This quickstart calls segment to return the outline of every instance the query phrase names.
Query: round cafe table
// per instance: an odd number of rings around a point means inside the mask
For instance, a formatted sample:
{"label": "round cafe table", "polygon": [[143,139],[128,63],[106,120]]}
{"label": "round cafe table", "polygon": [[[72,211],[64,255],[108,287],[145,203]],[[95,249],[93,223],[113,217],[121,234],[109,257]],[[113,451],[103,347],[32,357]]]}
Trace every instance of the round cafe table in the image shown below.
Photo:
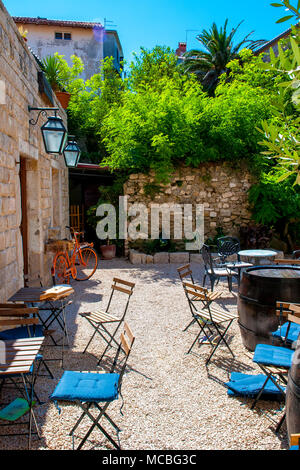
{"label": "round cafe table", "polygon": [[260,249],[249,249],[247,250],[242,250],[238,252],[238,254],[241,260],[250,263],[254,265],[264,265],[273,264],[275,257],[279,256],[278,255],[278,252],[274,250]]}

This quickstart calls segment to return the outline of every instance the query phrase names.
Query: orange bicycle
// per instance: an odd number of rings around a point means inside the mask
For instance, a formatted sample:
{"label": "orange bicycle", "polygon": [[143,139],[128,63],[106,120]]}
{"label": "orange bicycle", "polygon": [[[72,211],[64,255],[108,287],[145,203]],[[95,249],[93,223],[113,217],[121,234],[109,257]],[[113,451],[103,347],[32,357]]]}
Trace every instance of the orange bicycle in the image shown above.
{"label": "orange bicycle", "polygon": [[70,282],[70,275],[74,280],[83,281],[89,279],[96,271],[98,263],[98,257],[93,247],[93,243],[80,243],[79,238],[84,232],[75,232],[73,228],[69,227],[65,227],[69,229],[73,238],[74,247],[70,257],[68,250],[60,251],[54,257],[52,269],[52,274],[55,284],[62,284]]}

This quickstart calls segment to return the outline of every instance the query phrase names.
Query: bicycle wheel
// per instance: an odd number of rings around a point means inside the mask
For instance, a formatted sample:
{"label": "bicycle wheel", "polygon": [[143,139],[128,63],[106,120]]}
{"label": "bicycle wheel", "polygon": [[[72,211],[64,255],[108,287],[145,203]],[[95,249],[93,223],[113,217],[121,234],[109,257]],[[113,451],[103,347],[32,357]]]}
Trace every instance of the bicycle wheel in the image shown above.
{"label": "bicycle wheel", "polygon": [[66,256],[62,253],[58,253],[55,257],[53,264],[54,274],[54,280],[56,285],[60,284],[69,283],[69,276],[70,276],[67,272],[68,266],[68,262]]}
{"label": "bicycle wheel", "polygon": [[89,279],[95,272],[97,268],[98,262],[97,254],[93,249],[89,247],[81,248],[77,255],[75,264],[76,266],[76,271],[77,271],[75,279],[79,281],[83,281]]}

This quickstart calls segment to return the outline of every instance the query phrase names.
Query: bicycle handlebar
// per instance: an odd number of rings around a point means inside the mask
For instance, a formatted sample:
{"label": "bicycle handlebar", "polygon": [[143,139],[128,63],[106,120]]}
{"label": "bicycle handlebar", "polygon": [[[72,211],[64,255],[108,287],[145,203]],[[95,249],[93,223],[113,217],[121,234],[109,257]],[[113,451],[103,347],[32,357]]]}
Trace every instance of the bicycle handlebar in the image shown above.
{"label": "bicycle handlebar", "polygon": [[80,234],[84,235],[84,231],[78,232],[80,231],[75,231],[73,227],[67,226],[65,226],[66,228],[70,230],[71,234],[72,236],[72,234],[76,235],[80,235]]}

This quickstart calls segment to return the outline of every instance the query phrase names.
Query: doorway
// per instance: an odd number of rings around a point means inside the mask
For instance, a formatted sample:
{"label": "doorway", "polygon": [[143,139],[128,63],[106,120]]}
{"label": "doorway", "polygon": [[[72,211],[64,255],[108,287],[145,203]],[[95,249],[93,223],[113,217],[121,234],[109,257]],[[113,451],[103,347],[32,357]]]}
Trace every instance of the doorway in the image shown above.
{"label": "doorway", "polygon": [[20,182],[21,204],[21,220],[20,229],[22,238],[23,258],[23,262],[24,282],[28,277],[29,268],[28,255],[28,222],[27,199],[27,186],[26,163],[26,159],[22,157],[20,159]]}

